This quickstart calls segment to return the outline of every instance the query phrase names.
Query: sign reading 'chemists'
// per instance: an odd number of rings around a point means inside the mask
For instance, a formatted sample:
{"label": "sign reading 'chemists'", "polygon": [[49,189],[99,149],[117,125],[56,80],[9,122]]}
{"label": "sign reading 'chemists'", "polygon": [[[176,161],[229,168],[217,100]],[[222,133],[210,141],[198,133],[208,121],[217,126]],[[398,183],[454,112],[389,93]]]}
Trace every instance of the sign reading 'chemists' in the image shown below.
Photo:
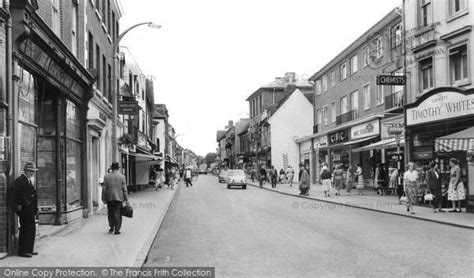
{"label": "sign reading 'chemists'", "polygon": [[462,93],[451,91],[445,91],[433,95],[427,98],[416,107],[408,108],[406,113],[407,121],[407,126],[436,121],[443,120],[471,115],[474,115],[474,94],[466,95]]}

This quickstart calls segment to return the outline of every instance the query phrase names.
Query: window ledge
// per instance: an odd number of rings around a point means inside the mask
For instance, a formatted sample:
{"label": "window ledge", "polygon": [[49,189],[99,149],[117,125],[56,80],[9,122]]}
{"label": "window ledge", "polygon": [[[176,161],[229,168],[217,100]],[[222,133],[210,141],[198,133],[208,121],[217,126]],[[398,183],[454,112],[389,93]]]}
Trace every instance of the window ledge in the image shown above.
{"label": "window ledge", "polygon": [[100,13],[98,9],[96,7],[95,12],[95,13],[97,17],[99,20],[100,21],[102,21],[102,18]]}
{"label": "window ledge", "polygon": [[384,102],[382,102],[375,105],[378,107],[384,105]]}
{"label": "window ledge", "polygon": [[110,43],[113,44],[112,38],[111,37],[109,33],[107,36],[107,37]]}
{"label": "window ledge", "polygon": [[105,33],[109,33],[108,32],[106,25],[102,22],[101,26]]}
{"label": "window ledge", "polygon": [[471,85],[471,80],[469,79],[464,79],[466,80],[456,81],[451,84],[451,86],[458,87],[463,87]]}
{"label": "window ledge", "polygon": [[451,15],[446,19],[446,23],[448,23],[455,20],[468,14],[469,14],[469,11],[466,7],[464,10],[460,11],[457,12],[452,15]]}

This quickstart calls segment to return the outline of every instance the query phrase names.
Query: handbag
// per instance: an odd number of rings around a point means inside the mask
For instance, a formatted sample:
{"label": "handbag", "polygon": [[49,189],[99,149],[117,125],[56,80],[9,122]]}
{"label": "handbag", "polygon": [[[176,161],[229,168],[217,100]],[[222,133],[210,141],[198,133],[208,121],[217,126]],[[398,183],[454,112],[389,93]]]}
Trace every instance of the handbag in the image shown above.
{"label": "handbag", "polygon": [[424,196],[424,200],[425,202],[430,201],[430,202],[433,201],[434,197],[434,195],[428,190],[426,194]]}
{"label": "handbag", "polygon": [[400,197],[400,202],[403,203],[408,203],[408,198],[405,193]]}
{"label": "handbag", "polygon": [[131,207],[128,203],[124,206],[122,206],[121,211],[121,215],[126,217],[131,218],[133,217],[133,210],[132,205]]}

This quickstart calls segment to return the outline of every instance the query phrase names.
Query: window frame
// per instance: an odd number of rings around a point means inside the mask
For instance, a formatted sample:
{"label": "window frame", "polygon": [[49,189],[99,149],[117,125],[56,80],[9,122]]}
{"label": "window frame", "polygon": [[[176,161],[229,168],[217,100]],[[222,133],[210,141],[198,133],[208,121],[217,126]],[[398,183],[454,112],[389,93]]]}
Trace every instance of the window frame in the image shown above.
{"label": "window frame", "polygon": [[[417,64],[418,68],[418,74],[419,78],[418,79],[419,87],[419,91],[422,92],[432,89],[435,85],[434,72],[434,60],[433,56],[429,56],[428,57],[424,57],[424,58],[419,60]],[[431,77],[429,78],[430,82],[430,86],[425,88],[423,80],[424,78],[423,73],[424,69],[422,68],[426,68],[429,65],[422,66],[423,61],[424,62],[428,60],[432,61],[430,62],[431,67]]]}
{"label": "window frame", "polygon": [[329,123],[328,117],[329,111],[328,105],[324,105],[322,111],[323,123],[326,127]]}
{"label": "window frame", "polygon": [[[376,90],[376,106],[384,105],[385,97],[385,85],[377,85]],[[381,96],[380,98],[378,97]]]}
{"label": "window frame", "polygon": [[[471,82],[470,77],[470,73],[472,69],[470,67],[470,59],[469,46],[470,46],[468,41],[463,41],[451,46],[448,48],[448,52],[447,59],[449,84],[450,84],[454,86],[460,86],[468,84]],[[467,72],[465,72],[465,77],[459,80],[455,80],[454,74],[452,66],[452,58],[450,58],[456,54],[452,54],[452,52],[461,47],[465,47],[465,60],[465,64]],[[464,68],[465,67],[461,66],[462,73],[464,73]]]}
{"label": "window frame", "polygon": [[322,88],[323,92],[327,92],[328,90],[328,78],[326,74],[322,76]]}
{"label": "window frame", "polygon": [[322,125],[322,109],[320,108],[316,110],[317,119],[317,123],[318,125]]}
{"label": "window frame", "polygon": [[380,59],[383,58],[384,54],[384,42],[382,34],[375,39],[376,51],[376,59]]}
{"label": "window frame", "polygon": [[[363,101],[364,111],[369,110],[371,106],[371,87],[370,83],[367,83],[363,85]],[[368,88],[367,93],[366,95],[366,88]]]}
{"label": "window frame", "polygon": [[347,62],[342,62],[344,63],[341,63],[339,67],[340,69],[340,81],[345,81],[343,80],[347,79]]}
{"label": "window frame", "polygon": [[364,46],[363,49],[363,65],[364,69],[365,67],[369,66],[370,62],[370,50],[369,46]]}
{"label": "window frame", "polygon": [[[351,57],[350,60],[350,74],[352,75],[358,72],[358,55],[357,53]],[[355,63],[354,61],[355,58]]]}
{"label": "window frame", "polygon": [[[340,97],[340,115],[346,114],[348,111],[348,99],[347,95]],[[344,107],[343,105],[344,103]]]}
{"label": "window frame", "polygon": [[337,114],[336,101],[332,101],[330,105],[331,105],[331,123],[335,123],[336,122]]}
{"label": "window frame", "polygon": [[336,86],[336,77],[335,70],[332,70],[330,74],[331,84],[331,86],[332,88]]}

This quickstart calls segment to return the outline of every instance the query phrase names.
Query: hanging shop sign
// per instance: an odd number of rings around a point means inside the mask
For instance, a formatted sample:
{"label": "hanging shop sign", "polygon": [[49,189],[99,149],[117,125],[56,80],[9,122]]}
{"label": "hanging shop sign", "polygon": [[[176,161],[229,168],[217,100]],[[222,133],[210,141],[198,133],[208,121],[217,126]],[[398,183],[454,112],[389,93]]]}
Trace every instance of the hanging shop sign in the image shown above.
{"label": "hanging shop sign", "polygon": [[329,145],[333,145],[341,143],[348,142],[349,140],[349,129],[343,129],[345,130],[341,130],[331,133],[328,134]]}
{"label": "hanging shop sign", "polygon": [[381,139],[384,140],[389,138],[393,138],[398,135],[403,136],[405,132],[404,124],[404,120],[403,117],[399,117],[401,118],[392,119],[384,121],[382,121],[381,126]]}
{"label": "hanging shop sign", "polygon": [[139,113],[139,109],[138,102],[136,101],[119,101],[118,104],[118,114],[131,115],[135,115]]}
{"label": "hanging shop sign", "polygon": [[406,83],[407,78],[406,75],[378,75],[376,81],[378,86],[379,85],[394,85],[396,86],[405,85]]}
{"label": "hanging shop sign", "polygon": [[451,88],[440,88],[434,90],[430,93],[428,93],[413,104],[407,106],[408,107],[406,114],[407,126],[409,126],[431,122],[474,115],[474,94],[469,94],[459,89]]}
{"label": "hanging shop sign", "polygon": [[380,127],[379,120],[377,119],[372,121],[362,124],[351,127],[351,140],[359,139],[372,136],[379,135],[380,133]]}
{"label": "hanging shop sign", "polygon": [[327,136],[323,136],[321,137],[315,138],[313,142],[313,146],[315,149],[325,147],[329,146],[328,145],[328,138]]}

